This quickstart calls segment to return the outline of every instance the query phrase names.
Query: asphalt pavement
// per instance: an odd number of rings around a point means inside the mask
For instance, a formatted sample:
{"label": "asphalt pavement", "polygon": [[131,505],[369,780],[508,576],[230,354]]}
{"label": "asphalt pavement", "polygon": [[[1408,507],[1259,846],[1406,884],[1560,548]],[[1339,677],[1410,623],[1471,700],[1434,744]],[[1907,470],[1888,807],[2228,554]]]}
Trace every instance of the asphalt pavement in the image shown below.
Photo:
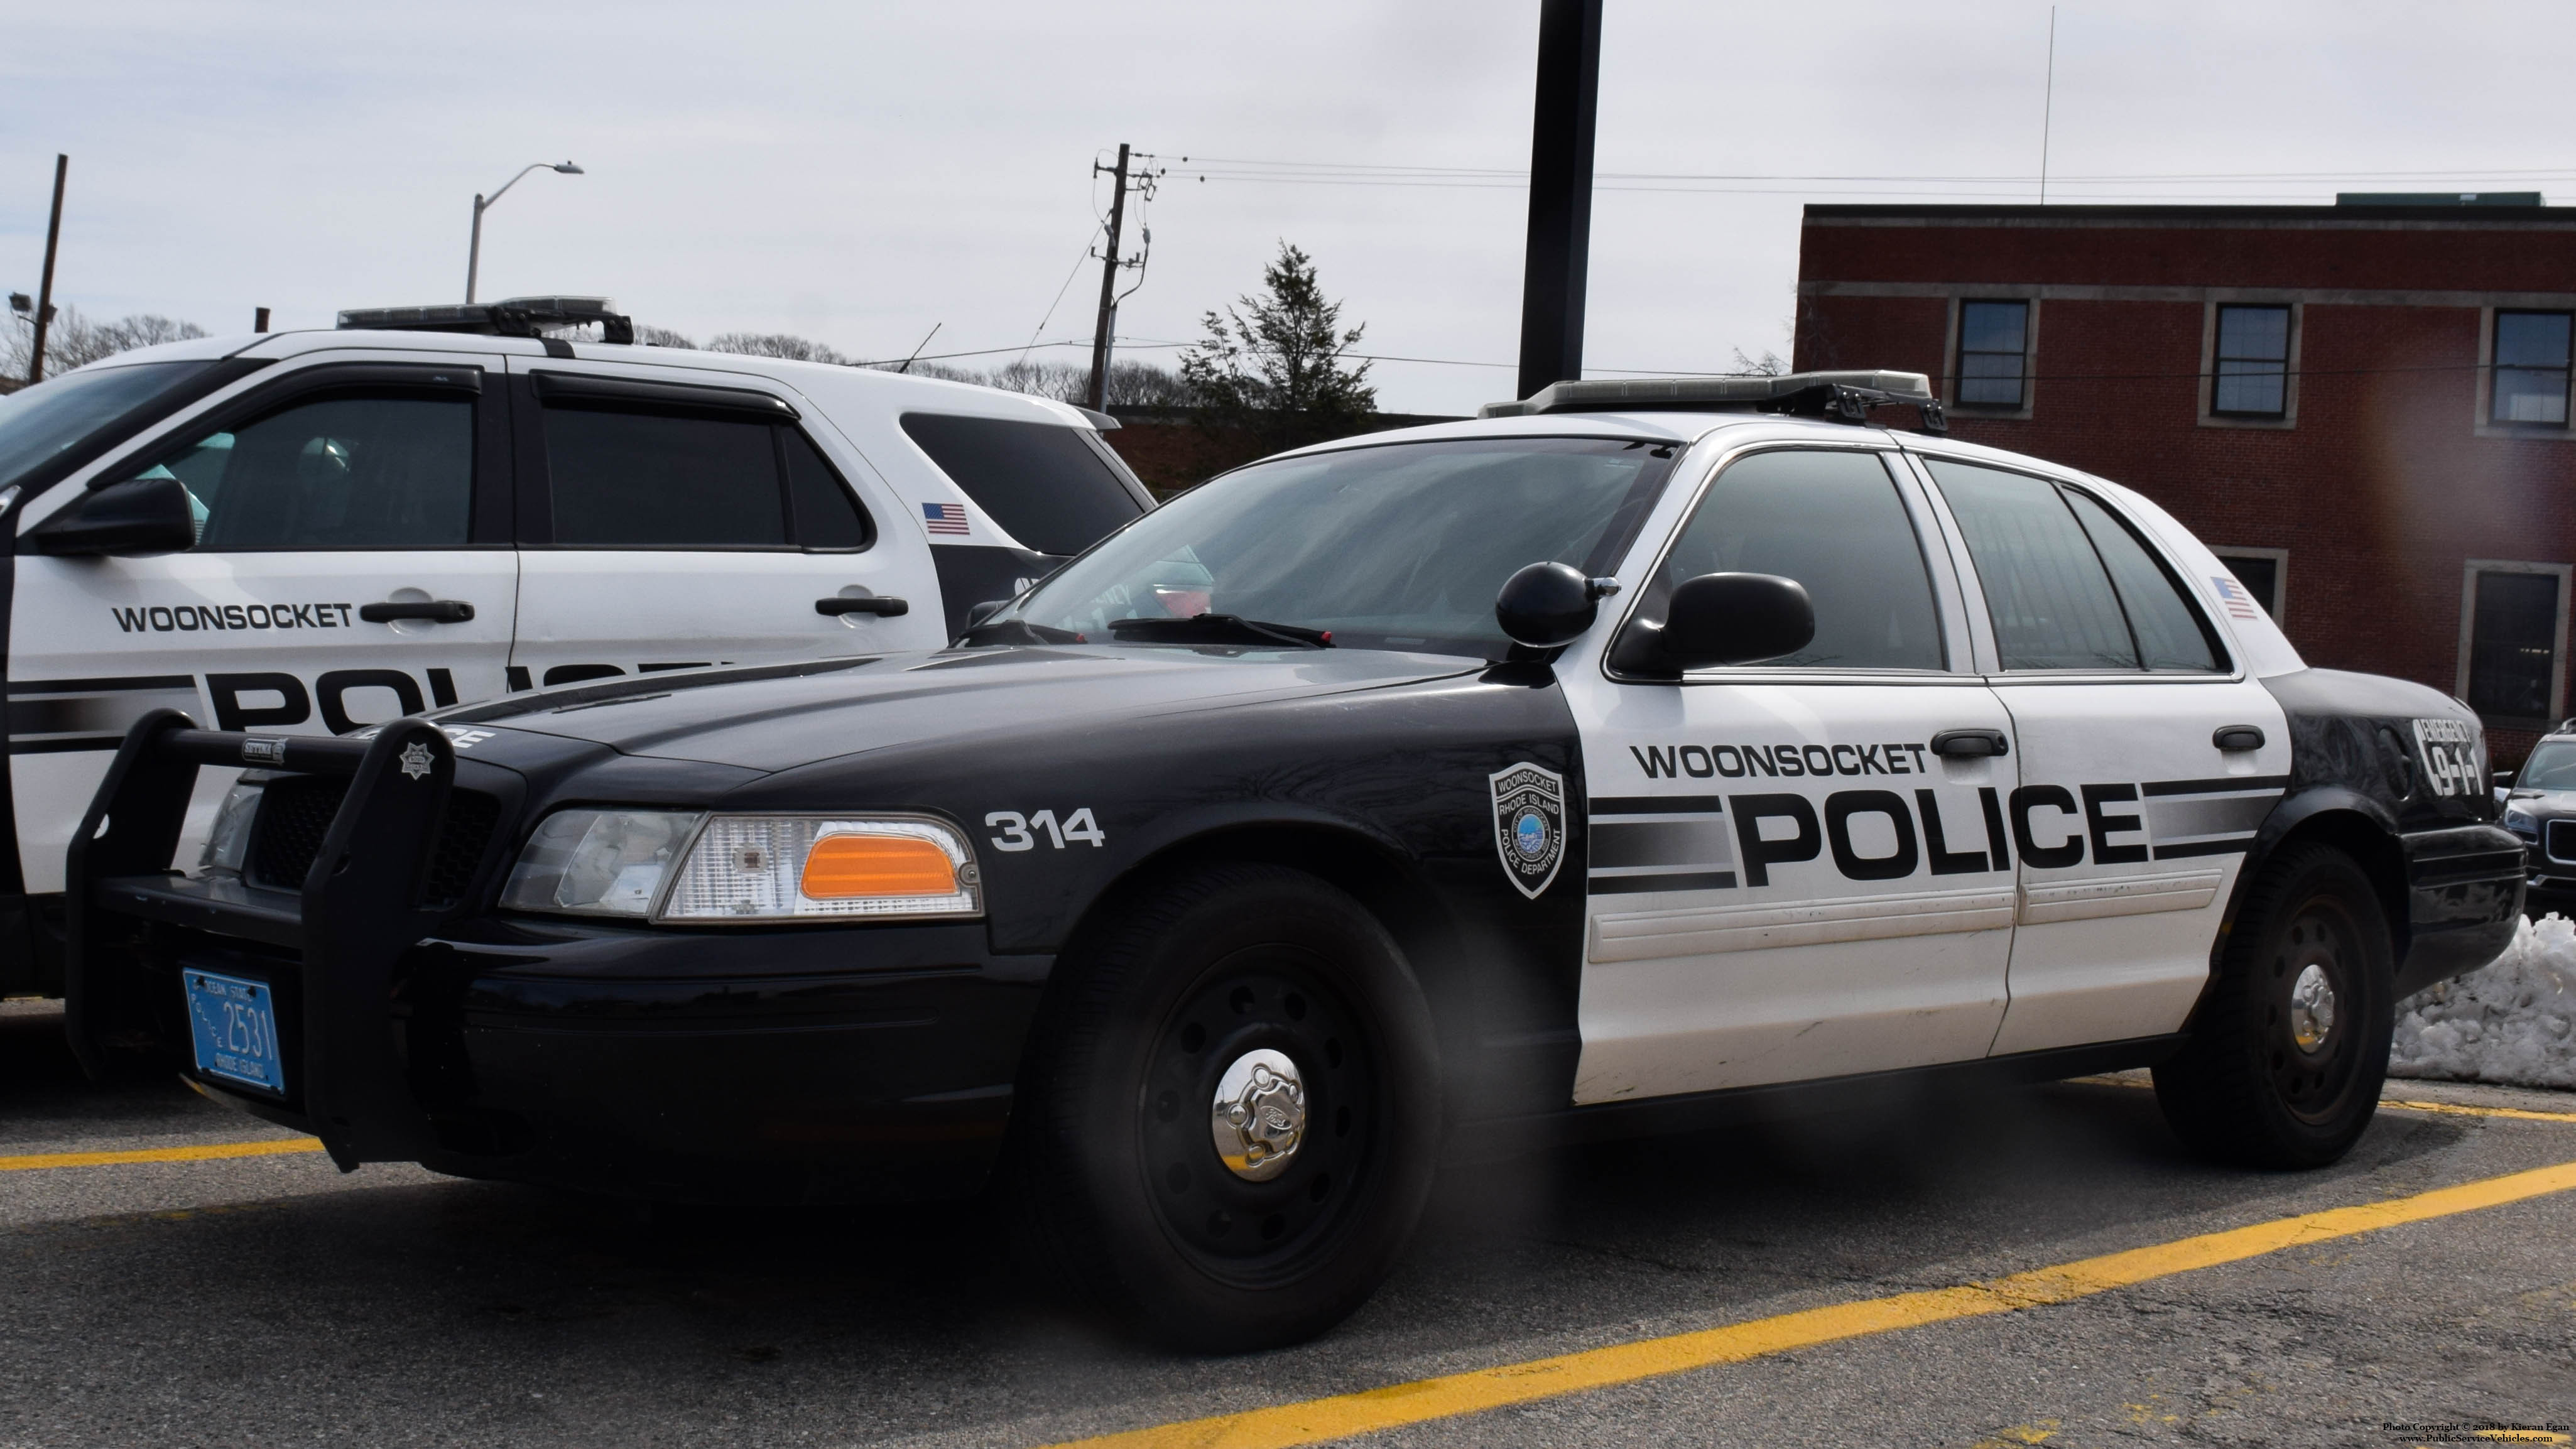
{"label": "asphalt pavement", "polygon": [[[1367,1309],[1318,1343],[1234,1359],[1179,1358],[1122,1342],[1016,1282],[977,1213],[955,1209],[672,1212],[374,1165],[345,1176],[296,1140],[171,1082],[94,1087],[70,1063],[54,1007],[11,1004],[0,1026],[0,1445],[1042,1445],[1111,1434],[1132,1445],[1285,1443],[1339,1424],[1386,1445],[2402,1445],[2576,1436],[2576,1190],[2540,1170],[2576,1162],[2576,1096],[2403,1082],[2347,1162],[2317,1174],[2256,1174],[2211,1167],[2183,1154],[2134,1080],[1893,1101],[1866,1113],[1553,1153],[1450,1171],[1408,1261]],[[1995,1302],[1995,1283],[2077,1286]],[[2394,1200],[2416,1204],[2384,1219],[2333,1211]]]}

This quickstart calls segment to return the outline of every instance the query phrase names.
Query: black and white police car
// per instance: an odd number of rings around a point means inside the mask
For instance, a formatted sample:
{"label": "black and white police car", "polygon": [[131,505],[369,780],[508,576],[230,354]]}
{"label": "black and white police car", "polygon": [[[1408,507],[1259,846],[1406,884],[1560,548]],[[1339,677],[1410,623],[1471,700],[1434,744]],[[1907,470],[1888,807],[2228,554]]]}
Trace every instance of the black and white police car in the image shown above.
{"label": "black and white police car", "polygon": [[2576,721],[2564,721],[2535,744],[2517,771],[2495,776],[2504,827],[2519,837],[2528,858],[2527,907],[2533,911],[2576,912]]}
{"label": "black and white police car", "polygon": [[[1873,406],[1932,402],[1915,374],[1559,385],[1485,417],[1311,448],[1236,470],[1140,518],[941,649],[579,686],[451,710],[340,741],[203,729],[174,712],[135,726],[75,845],[71,1025],[83,1053],[146,1052],[263,1117],[317,1133],[343,1165],[380,1160],[651,1198],[797,1202],[1008,1191],[1038,1257],[1130,1324],[1196,1348],[1276,1343],[1320,1331],[1365,1299],[1404,1245],[1442,1154],[1534,1134],[1655,1130],[1903,1074],[2039,1079],[2146,1065],[2177,1131],[2222,1159],[2281,1168],[2334,1162],[2372,1119],[2399,996],[2490,961],[2511,938],[2525,883],[2516,839],[2497,826],[2474,715],[2414,683],[2309,669],[2208,550],[2154,504],[2111,483],[2002,451],[1868,426]],[[176,852],[194,776],[245,765],[204,857]]]}
{"label": "black and white police car", "polygon": [[[173,706],[220,728],[324,734],[548,684],[725,663],[762,663],[934,648],[954,637],[971,605],[1008,596],[1152,504],[1097,432],[1103,420],[1053,402],[886,372],[626,345],[632,326],[600,299],[522,299],[498,304],[343,313],[340,329],[177,343],[119,356],[0,399],[0,526],[16,543],[5,591],[9,830],[0,831],[0,994],[55,986],[63,850],[119,739],[146,710]],[[226,783],[208,779],[191,831],[200,839]],[[573,327],[614,340],[574,342],[546,334]]]}

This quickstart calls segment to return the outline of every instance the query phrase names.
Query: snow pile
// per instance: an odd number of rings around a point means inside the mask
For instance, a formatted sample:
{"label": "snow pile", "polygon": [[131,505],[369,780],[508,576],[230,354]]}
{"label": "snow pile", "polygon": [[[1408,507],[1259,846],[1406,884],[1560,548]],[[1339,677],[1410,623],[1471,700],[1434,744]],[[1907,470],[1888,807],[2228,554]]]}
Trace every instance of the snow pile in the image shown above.
{"label": "snow pile", "polygon": [[2389,1075],[2564,1089],[2576,1088],[2576,922],[2552,913],[2538,922],[2522,921],[2512,944],[2497,961],[2473,973],[2438,985],[2399,1003]]}

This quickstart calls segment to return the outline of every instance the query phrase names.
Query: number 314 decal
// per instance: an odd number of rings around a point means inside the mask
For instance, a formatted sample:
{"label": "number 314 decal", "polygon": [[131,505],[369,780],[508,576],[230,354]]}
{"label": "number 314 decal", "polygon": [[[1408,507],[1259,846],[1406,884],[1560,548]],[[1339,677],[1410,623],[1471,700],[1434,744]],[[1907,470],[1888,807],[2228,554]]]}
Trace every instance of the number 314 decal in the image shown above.
{"label": "number 314 decal", "polygon": [[1008,811],[988,814],[983,823],[1004,833],[990,838],[994,847],[1006,853],[1032,850],[1037,842],[1034,832],[1043,829],[1055,849],[1064,849],[1068,841],[1083,842],[1096,848],[1105,845],[1105,834],[1096,823],[1090,807],[1080,807],[1059,822],[1053,810],[1041,810],[1031,817]]}

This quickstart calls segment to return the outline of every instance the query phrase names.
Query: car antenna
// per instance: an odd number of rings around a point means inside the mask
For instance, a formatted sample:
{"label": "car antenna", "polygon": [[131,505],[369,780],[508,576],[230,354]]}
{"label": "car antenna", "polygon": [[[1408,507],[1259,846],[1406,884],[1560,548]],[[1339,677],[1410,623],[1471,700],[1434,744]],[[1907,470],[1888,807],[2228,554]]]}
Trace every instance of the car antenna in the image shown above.
{"label": "car antenna", "polygon": [[899,374],[908,372],[910,367],[945,323],[935,324],[931,330],[897,370]]}

